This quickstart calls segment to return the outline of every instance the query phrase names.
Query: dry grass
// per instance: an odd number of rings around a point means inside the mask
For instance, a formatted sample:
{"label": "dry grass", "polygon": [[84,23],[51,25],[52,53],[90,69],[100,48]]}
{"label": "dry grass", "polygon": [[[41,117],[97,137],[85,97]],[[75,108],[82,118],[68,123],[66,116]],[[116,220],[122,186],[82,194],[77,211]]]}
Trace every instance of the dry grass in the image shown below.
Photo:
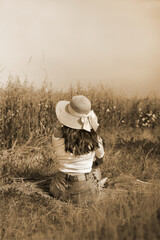
{"label": "dry grass", "polygon": [[[160,170],[159,155],[157,152],[157,142],[152,142],[153,153],[144,149],[147,143],[147,138],[144,145],[140,142],[138,146],[133,144],[134,141],[129,140],[126,134],[122,135],[121,143],[115,132],[107,137],[104,135],[106,142],[106,154],[104,163],[102,167],[102,174],[109,176],[108,186],[102,195],[101,199],[88,206],[86,205],[74,205],[68,202],[62,202],[53,198],[49,195],[48,188],[51,176],[56,170],[54,151],[50,141],[50,137],[45,137],[37,139],[33,139],[26,145],[13,149],[9,151],[5,150],[1,152],[1,185],[0,189],[1,219],[1,239],[6,240],[15,240],[20,239],[29,240],[76,239],[118,239],[149,239],[159,239],[160,235],[159,225],[160,223],[160,204],[159,200],[160,194],[160,187],[159,174]],[[139,138],[136,133],[132,133],[131,140],[133,136],[136,142]],[[148,161],[148,166],[145,162]]]}
{"label": "dry grass", "polygon": [[[101,124],[101,128],[100,135],[105,139],[105,155],[104,164],[101,166],[102,174],[108,177],[108,185],[99,200],[95,199],[93,204],[87,205],[74,205],[69,202],[62,202],[53,198],[49,193],[48,188],[51,177],[57,169],[54,150],[51,141],[51,135],[56,125],[54,114],[55,101],[62,98],[68,99],[77,91],[71,88],[69,93],[58,93],[46,92],[44,88],[36,92],[34,89],[15,84],[14,88],[12,84],[6,89],[1,91],[1,108],[2,118],[1,133],[0,170],[0,240],[34,240],[93,239],[97,240],[105,239],[122,240],[126,239],[147,240],[156,240],[160,239],[160,161],[160,134],[158,118],[155,125],[151,127],[134,128],[131,126],[136,119],[138,114],[137,109],[134,116],[134,110],[139,108],[139,105],[143,105],[144,112],[148,113],[147,105],[149,101],[149,108],[158,115],[159,106],[157,102],[150,99],[146,100],[137,100],[133,99],[128,102],[127,99],[114,96],[112,92],[104,89],[100,94],[94,89],[89,89],[85,94],[91,99]],[[18,109],[17,116],[11,118],[10,111],[15,114]],[[84,93],[83,89],[78,88],[78,93]],[[113,107],[111,112],[106,111],[109,107]],[[123,123],[124,116],[129,122]],[[8,115],[4,119],[4,110]],[[16,106],[18,98],[21,102]],[[42,106],[38,105],[41,99]],[[3,127],[6,123],[8,128]],[[114,109],[115,103],[117,111]],[[3,135],[6,130],[6,136]]]}
{"label": "dry grass", "polygon": [[93,108],[98,117],[100,125],[103,130],[112,128],[114,131],[120,128],[124,128],[125,129],[129,127],[139,128],[143,130],[148,129],[154,130],[160,123],[160,102],[158,98],[152,96],[145,98],[128,98],[124,96],[117,96],[111,90],[107,89],[103,86],[89,87],[87,89],[83,89],[79,84],[76,89],[69,88],[71,89],[67,92],[61,92],[55,91],[51,88],[48,88],[46,82],[41,89],[36,90],[26,82],[22,85],[17,77],[16,79],[10,79],[6,88],[0,88],[0,148],[11,148],[16,145],[23,145],[33,136],[39,136],[39,134],[47,136],[53,132],[57,124],[57,120],[55,114],[55,105],[59,99],[63,99],[70,100],[73,95],[80,94],[84,94],[91,100]]}
{"label": "dry grass", "polygon": [[47,197],[32,189],[29,193],[25,191],[25,184],[21,189],[17,187],[1,192],[1,221],[2,226],[1,231],[1,239],[22,239],[26,240],[51,239],[127,239],[159,239],[160,234],[159,225],[159,199],[160,195],[155,187],[152,193],[144,194],[140,192],[135,192],[129,191],[127,194],[122,191],[111,189],[105,191],[107,191],[102,201],[96,202],[89,206],[75,206],[70,203],[61,202],[51,197]]}

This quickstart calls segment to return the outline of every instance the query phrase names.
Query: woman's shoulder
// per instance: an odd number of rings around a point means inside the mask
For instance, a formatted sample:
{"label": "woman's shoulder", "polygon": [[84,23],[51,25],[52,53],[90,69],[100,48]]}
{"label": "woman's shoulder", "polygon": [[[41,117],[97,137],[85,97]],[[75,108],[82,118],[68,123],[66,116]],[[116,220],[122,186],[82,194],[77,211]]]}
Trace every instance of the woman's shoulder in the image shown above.
{"label": "woman's shoulder", "polygon": [[53,133],[52,138],[52,142],[54,146],[57,146],[65,144],[64,143],[63,133],[61,129],[58,129]]}
{"label": "woman's shoulder", "polygon": [[63,138],[63,134],[62,129],[58,129],[54,132],[53,137],[58,138]]}

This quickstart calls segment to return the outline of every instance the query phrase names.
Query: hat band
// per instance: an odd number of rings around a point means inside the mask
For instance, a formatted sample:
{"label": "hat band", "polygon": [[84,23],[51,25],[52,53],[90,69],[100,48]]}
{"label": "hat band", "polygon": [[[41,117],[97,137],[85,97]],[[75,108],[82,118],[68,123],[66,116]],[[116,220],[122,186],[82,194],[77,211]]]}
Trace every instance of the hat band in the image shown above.
{"label": "hat band", "polygon": [[74,111],[70,105],[69,103],[68,108],[68,110],[71,115],[75,116],[80,118],[83,126],[82,128],[85,130],[90,132],[93,127],[94,131],[96,131],[99,125],[97,121],[97,118],[93,110],[92,110],[87,114],[77,113],[79,112]]}
{"label": "hat band", "polygon": [[78,117],[82,117],[87,115],[88,114],[79,113],[74,110],[71,106],[70,103],[68,106],[68,110],[70,114],[75,116]]}

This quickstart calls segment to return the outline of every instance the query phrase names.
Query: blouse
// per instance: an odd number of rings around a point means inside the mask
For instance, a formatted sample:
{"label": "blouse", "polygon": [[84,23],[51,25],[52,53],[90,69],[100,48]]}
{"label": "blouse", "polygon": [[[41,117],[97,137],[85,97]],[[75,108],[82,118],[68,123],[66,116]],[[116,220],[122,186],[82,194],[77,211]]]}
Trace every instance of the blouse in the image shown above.
{"label": "blouse", "polygon": [[66,153],[65,149],[65,145],[64,138],[62,137],[58,137],[54,135],[52,137],[53,146],[54,145],[57,158],[58,162],[58,167],[59,171],[63,172],[68,174],[75,175],[82,173],[87,173],[91,172],[93,163],[96,155],[97,158],[102,158],[104,155],[104,150],[102,140],[99,136],[99,140],[98,138],[99,147],[94,151],[92,151],[86,154],[80,155],[76,155],[68,151]]}

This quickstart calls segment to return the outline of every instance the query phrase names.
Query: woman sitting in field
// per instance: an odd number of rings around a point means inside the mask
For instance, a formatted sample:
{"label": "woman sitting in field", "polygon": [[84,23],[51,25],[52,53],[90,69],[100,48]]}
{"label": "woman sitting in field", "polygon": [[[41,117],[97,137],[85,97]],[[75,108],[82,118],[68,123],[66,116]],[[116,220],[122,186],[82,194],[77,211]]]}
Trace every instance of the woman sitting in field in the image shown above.
{"label": "woman sitting in field", "polygon": [[56,106],[56,114],[59,121],[62,125],[60,129],[53,134],[53,144],[55,148],[56,153],[59,167],[59,171],[53,176],[50,186],[50,191],[53,196],[59,199],[64,200],[70,200],[74,202],[85,201],[92,200],[94,196],[99,196],[99,195],[107,178],[101,179],[99,170],[98,165],[103,162],[102,159],[104,155],[104,151],[102,139],[97,135],[96,131],[99,125],[97,121],[97,117],[91,108],[91,103],[89,99],[82,95],[79,95],[72,98],[71,102],[67,101],[59,101]]}

